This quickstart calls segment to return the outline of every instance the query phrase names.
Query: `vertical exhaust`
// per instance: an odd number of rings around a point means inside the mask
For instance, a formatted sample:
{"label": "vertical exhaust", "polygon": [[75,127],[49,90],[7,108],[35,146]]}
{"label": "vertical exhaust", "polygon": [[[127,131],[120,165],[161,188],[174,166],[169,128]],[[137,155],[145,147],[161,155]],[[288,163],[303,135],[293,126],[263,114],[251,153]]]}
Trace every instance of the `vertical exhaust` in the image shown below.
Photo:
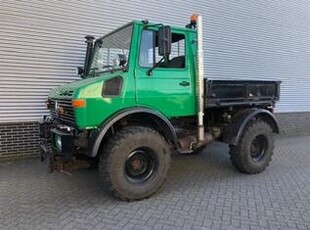
{"label": "vertical exhaust", "polygon": [[202,17],[201,15],[197,15],[197,41],[198,39],[197,46],[197,89],[198,109],[198,126],[197,133],[198,145],[204,142],[204,126],[203,122],[204,114],[204,77],[203,48],[203,35],[202,28],[203,30],[202,23]]}

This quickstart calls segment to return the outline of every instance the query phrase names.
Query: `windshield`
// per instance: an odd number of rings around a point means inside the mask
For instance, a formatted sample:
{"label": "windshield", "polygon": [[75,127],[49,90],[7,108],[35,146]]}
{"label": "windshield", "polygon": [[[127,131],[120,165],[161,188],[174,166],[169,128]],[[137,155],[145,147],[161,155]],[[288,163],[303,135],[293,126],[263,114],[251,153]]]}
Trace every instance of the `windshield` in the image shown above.
{"label": "windshield", "polygon": [[[92,63],[90,67],[91,72],[95,71],[97,72],[106,71],[110,69],[115,69],[122,68],[122,66],[119,66],[119,55],[124,55],[127,61],[128,60],[131,40],[132,32],[132,24],[104,37],[96,42],[94,49],[94,54]],[[127,68],[127,62],[123,67]]]}

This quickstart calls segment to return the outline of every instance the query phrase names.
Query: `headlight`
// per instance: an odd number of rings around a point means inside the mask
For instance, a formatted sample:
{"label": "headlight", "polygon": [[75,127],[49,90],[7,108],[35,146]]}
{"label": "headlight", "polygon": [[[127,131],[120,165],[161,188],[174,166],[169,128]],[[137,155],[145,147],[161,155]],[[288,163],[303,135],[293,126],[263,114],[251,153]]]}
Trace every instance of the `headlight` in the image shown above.
{"label": "headlight", "polygon": [[61,151],[62,149],[62,140],[61,136],[57,135],[55,135],[55,141],[54,139],[55,146],[57,149]]}
{"label": "headlight", "polygon": [[55,150],[60,153],[70,153],[73,151],[74,147],[74,138],[70,133],[64,132],[60,130],[53,128],[55,129],[51,129],[52,135],[52,145]]}

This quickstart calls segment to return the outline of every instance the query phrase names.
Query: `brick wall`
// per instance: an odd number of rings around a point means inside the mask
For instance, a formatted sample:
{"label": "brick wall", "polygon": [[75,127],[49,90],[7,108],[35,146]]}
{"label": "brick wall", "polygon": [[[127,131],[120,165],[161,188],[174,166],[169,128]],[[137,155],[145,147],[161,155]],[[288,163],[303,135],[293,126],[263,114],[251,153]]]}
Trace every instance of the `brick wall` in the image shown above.
{"label": "brick wall", "polygon": [[300,112],[296,113],[280,113],[276,114],[276,117],[278,121],[280,128],[281,133],[284,134],[288,134],[295,135],[295,134],[299,135],[310,134],[310,112]]}
{"label": "brick wall", "polygon": [[[20,123],[0,123],[0,158],[11,157],[19,157],[35,155],[39,154],[39,127],[37,122],[24,122]],[[282,113],[276,114],[276,116],[280,126],[281,134],[287,134],[291,135],[298,134],[310,134],[310,112],[303,112],[301,113]]]}
{"label": "brick wall", "polygon": [[39,144],[39,127],[37,122],[24,122],[20,123],[0,123],[0,158],[11,157],[20,156],[18,157],[36,155],[40,152],[38,146]]}

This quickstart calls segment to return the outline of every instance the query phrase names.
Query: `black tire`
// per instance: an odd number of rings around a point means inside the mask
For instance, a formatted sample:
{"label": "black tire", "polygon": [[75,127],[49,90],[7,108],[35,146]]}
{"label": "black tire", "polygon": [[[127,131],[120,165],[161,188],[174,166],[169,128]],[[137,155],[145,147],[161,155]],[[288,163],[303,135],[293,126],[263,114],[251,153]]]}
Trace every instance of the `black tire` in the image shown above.
{"label": "black tire", "polygon": [[118,132],[107,141],[99,158],[99,171],[105,185],[109,192],[120,199],[128,201],[139,200],[149,197],[156,192],[162,185],[166,177],[170,167],[171,155],[170,149],[164,138],[156,131],[147,127],[134,126],[132,127],[128,127]]}
{"label": "black tire", "polygon": [[248,174],[254,174],[259,173],[265,170],[271,160],[273,154],[274,146],[274,141],[273,132],[269,124],[263,121],[257,119],[250,122],[245,128],[237,146],[230,146],[230,158],[232,163],[240,172]]}

